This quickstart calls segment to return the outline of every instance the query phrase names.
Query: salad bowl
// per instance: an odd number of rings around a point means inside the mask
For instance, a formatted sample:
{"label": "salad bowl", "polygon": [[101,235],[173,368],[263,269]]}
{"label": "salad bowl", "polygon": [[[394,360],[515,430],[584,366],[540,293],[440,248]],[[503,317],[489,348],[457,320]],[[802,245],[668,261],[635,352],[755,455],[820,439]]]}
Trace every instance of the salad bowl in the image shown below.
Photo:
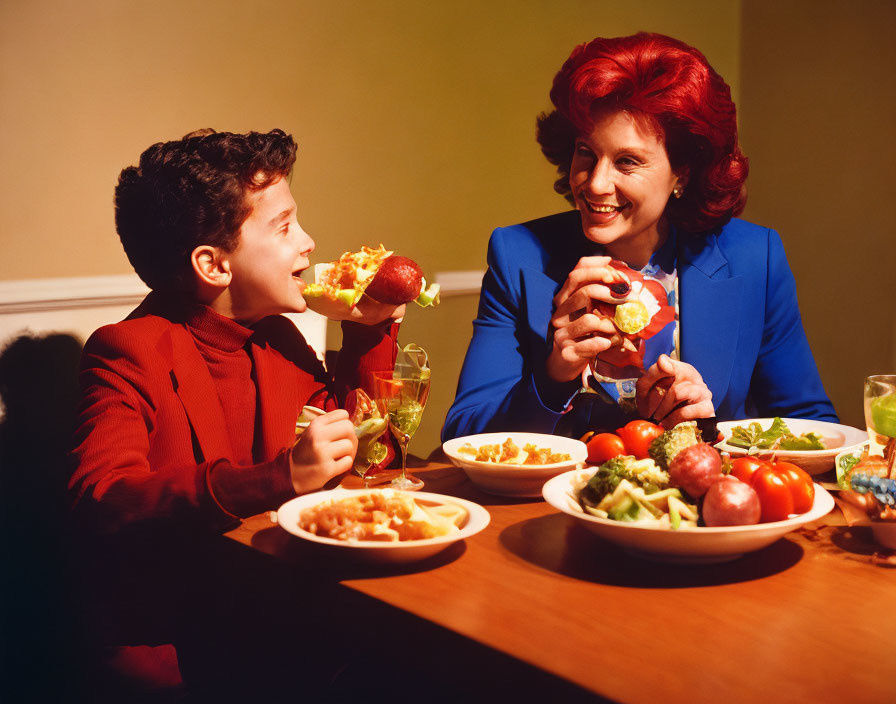
{"label": "salad bowl", "polygon": [[544,485],[543,494],[547,503],[578,521],[582,526],[604,539],[618,545],[634,555],[654,561],[688,563],[709,563],[729,561],[772,544],[786,534],[829,513],[835,504],[829,492],[816,483],[813,506],[808,512],[780,521],[741,526],[721,527],[697,527],[675,530],[600,518],[585,512],[576,497],[576,490],[582,479],[582,470],[574,470],[554,477]]}
{"label": "salad bowl", "polygon": [[790,462],[798,466],[811,475],[821,474],[834,468],[835,457],[840,453],[860,445],[867,440],[867,432],[853,427],[829,422],[808,419],[788,418],[782,419],[793,434],[798,436],[812,431],[821,437],[826,447],[820,450],[772,450],[759,449],[751,453],[748,449],[729,444],[733,428],[757,422],[766,430],[772,423],[774,418],[758,418],[719,422],[718,429],[724,439],[714,445],[721,452],[728,452],[732,458],[753,454],[762,458],[767,458],[774,454],[778,460]]}

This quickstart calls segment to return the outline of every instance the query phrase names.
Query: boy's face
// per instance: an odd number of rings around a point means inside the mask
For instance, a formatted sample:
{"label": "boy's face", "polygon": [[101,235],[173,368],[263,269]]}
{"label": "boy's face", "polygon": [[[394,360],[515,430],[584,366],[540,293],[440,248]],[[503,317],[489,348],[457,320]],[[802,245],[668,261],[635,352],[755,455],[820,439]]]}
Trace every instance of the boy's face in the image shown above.
{"label": "boy's face", "polygon": [[228,289],[232,318],[249,324],[269,315],[287,312],[305,312],[306,304],[302,294],[305,284],[298,276],[309,266],[308,256],[314,249],[313,239],[302,230],[297,220],[297,207],[285,178],[280,178],[261,190],[250,193],[247,197],[253,210],[240,229],[237,247],[226,255],[232,276]]}

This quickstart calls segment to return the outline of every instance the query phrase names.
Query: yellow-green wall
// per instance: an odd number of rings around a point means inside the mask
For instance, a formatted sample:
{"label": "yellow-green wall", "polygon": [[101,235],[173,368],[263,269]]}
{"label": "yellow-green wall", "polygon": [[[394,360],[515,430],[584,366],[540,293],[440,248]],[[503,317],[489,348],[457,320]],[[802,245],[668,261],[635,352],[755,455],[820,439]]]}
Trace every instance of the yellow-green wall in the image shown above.
{"label": "yellow-green wall", "polygon": [[[0,3],[0,114],[4,128],[0,134],[1,280],[128,273],[130,269],[114,233],[111,200],[117,173],[149,145],[204,126],[237,131],[282,127],[296,136],[301,148],[293,183],[301,222],[318,242],[316,257],[324,261],[360,244],[382,242],[419,260],[427,272],[483,268],[488,233],[494,228],[565,209],[566,203],[552,191],[553,172],[534,143],[534,119],[546,107],[551,79],[574,45],[600,35],[628,34],[643,29],[671,34],[700,47],[737,92],[740,70],[740,3],[703,0],[609,2],[600,0],[456,0],[452,2],[309,0],[220,1],[37,0]],[[431,352],[435,371],[430,407],[413,450],[424,454],[437,447],[440,425],[451,399],[476,308],[475,295],[445,300],[436,311],[411,310],[402,331],[403,341],[417,341]]]}
{"label": "yellow-green wall", "polygon": [[783,3],[743,0],[740,123],[744,150],[750,157],[749,199],[744,217],[780,231],[796,280],[804,324],[827,390],[843,422],[863,428],[862,383],[865,376],[876,373],[896,373],[896,297],[893,286],[896,263],[896,226],[889,209],[896,201],[894,169],[896,162],[896,78],[896,3],[878,0],[835,1],[789,0]]}

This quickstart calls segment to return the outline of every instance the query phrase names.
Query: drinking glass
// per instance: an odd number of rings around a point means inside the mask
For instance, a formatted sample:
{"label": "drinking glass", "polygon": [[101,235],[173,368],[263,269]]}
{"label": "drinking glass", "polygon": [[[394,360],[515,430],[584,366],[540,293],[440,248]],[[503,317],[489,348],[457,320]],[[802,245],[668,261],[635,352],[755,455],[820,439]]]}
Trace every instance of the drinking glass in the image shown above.
{"label": "drinking glass", "polygon": [[385,459],[388,453],[387,447],[378,441],[385,432],[388,424],[387,418],[383,417],[375,403],[363,389],[354,389],[349,395],[346,406],[352,408],[350,419],[353,423],[358,443],[357,451],[353,463],[353,471],[365,481],[365,487],[373,477],[369,473],[372,467]]}
{"label": "drinking glass", "polygon": [[873,375],[866,378],[864,386],[864,411],[870,443],[870,453],[883,455],[888,460],[888,477],[896,478],[894,470],[894,461],[896,461],[896,375]]}
{"label": "drinking glass", "polygon": [[398,443],[401,453],[401,473],[390,483],[394,488],[406,490],[420,489],[423,485],[422,481],[407,473],[407,455],[410,439],[416,432],[420,424],[430,388],[430,377],[428,368],[421,369],[416,372],[397,366],[394,372],[373,372],[373,395],[382,414],[388,418],[389,428]]}

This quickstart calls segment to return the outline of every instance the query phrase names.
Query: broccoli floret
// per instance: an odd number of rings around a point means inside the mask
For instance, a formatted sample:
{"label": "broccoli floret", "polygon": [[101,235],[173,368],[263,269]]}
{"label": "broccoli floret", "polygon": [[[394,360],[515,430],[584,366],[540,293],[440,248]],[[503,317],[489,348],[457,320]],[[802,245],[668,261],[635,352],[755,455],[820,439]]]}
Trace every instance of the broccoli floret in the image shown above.
{"label": "broccoli floret", "polygon": [[651,442],[648,451],[649,455],[660,468],[667,471],[672,460],[679,452],[687,447],[698,444],[702,441],[700,432],[695,421],[682,422],[666,431]]}

